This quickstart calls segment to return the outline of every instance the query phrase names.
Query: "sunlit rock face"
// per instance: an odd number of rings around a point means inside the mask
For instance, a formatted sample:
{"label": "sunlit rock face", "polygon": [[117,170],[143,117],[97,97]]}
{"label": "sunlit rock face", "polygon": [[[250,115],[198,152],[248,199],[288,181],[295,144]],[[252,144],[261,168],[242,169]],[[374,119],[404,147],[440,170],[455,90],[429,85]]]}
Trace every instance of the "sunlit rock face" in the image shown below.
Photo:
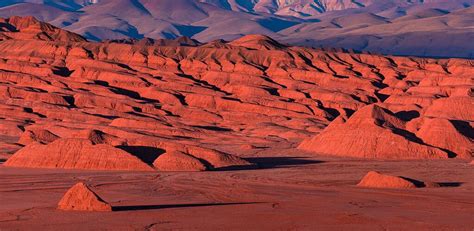
{"label": "sunlit rock face", "polygon": [[471,60],[457,59],[427,59],[359,54],[335,50],[312,49],[286,45],[264,35],[248,35],[230,42],[220,40],[201,44],[187,38],[172,40],[119,40],[100,43],[88,41],[80,35],[60,29],[30,17],[13,17],[2,19],[0,50],[0,136],[0,145],[4,153],[13,155],[5,162],[4,166],[19,167],[146,171],[203,171],[252,166],[240,155],[249,150],[277,145],[285,145],[301,152],[336,156],[375,159],[439,159],[472,157],[473,85],[473,64]]}

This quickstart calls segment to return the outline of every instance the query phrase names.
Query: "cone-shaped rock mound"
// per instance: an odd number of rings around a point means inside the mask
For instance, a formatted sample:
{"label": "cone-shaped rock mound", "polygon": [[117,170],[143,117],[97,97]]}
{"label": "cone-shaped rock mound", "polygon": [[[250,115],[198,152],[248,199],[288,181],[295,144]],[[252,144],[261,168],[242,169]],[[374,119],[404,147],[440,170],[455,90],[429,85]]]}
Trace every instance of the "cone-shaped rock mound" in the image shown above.
{"label": "cone-shaped rock mound", "polygon": [[448,158],[448,154],[440,149],[423,144],[423,142],[413,134],[405,130],[405,123],[390,111],[377,105],[368,105],[355,112],[345,123],[339,124],[332,124],[320,134],[312,138],[303,141],[299,146],[300,149],[322,154],[341,156],[349,156],[363,158],[402,159],[433,159]]}
{"label": "cone-shaped rock mound", "polygon": [[367,173],[357,185],[357,186],[361,187],[378,188],[417,188],[430,186],[431,187],[437,187],[437,183],[431,183],[425,184],[424,182],[403,177],[400,177],[382,174],[375,171],[371,171]]}
{"label": "cone-shaped rock mound", "polygon": [[[472,139],[462,134],[455,126],[452,121],[446,119],[438,118],[431,119],[426,119],[419,130],[417,131],[416,135],[422,139],[427,144],[447,150],[451,151],[457,156],[463,158],[471,158],[474,153],[474,143]],[[464,130],[468,133],[472,133],[471,127],[458,125],[460,128],[460,130]]]}
{"label": "cone-shaped rock mound", "polygon": [[57,208],[61,210],[76,211],[112,211],[111,205],[106,202],[102,199],[95,193],[85,184],[81,182],[75,185],[68,190],[59,202]]}

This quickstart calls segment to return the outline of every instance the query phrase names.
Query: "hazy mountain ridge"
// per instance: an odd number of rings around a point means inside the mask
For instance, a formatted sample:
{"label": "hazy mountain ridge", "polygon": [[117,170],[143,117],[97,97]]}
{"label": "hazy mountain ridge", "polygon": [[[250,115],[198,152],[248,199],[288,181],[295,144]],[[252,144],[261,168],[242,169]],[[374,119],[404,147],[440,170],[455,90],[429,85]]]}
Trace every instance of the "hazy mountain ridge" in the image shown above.
{"label": "hazy mountain ridge", "polygon": [[231,40],[247,34],[265,34],[280,41],[298,45],[340,47],[401,55],[464,57],[474,57],[474,47],[469,40],[474,34],[473,23],[474,19],[473,0],[455,0],[451,1],[437,0],[274,0],[167,0],[160,1],[152,0],[8,0],[0,2],[0,17],[33,15],[41,20],[80,34],[91,40],[134,38],[174,38],[186,36],[205,42],[217,39]]}

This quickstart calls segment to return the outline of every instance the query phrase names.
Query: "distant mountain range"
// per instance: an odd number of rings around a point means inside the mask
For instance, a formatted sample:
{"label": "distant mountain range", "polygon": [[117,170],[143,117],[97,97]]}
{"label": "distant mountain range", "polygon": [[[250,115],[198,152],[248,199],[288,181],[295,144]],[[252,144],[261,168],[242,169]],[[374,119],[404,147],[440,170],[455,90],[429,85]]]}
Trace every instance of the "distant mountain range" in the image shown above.
{"label": "distant mountain range", "polygon": [[474,36],[474,0],[1,0],[0,5],[0,17],[7,17],[15,15],[23,16],[30,15],[59,27],[78,33],[90,40],[133,38],[174,38],[185,36],[204,42],[219,39],[232,40],[247,34],[265,34],[283,43],[319,47],[337,47],[387,54],[444,57],[455,57],[474,58],[474,44],[471,40]]}

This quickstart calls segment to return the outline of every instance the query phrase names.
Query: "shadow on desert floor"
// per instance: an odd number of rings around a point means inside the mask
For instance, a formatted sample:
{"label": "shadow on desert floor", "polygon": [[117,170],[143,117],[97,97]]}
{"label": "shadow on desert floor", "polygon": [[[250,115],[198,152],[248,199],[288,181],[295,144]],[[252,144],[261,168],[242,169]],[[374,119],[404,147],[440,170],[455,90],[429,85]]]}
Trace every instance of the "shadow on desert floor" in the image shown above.
{"label": "shadow on desert floor", "polygon": [[293,167],[298,166],[315,164],[324,163],[324,161],[316,160],[305,157],[253,157],[251,158],[243,158],[247,161],[253,164],[248,166],[234,166],[217,168],[213,170],[220,171],[245,170],[250,170],[267,169],[276,168]]}
{"label": "shadow on desert floor", "polygon": [[412,183],[417,187],[419,188],[428,187],[433,187],[433,183],[434,183],[435,187],[458,187],[462,185],[463,183],[464,182],[432,182],[430,186],[430,183],[426,183],[421,181],[406,177],[400,176],[400,178],[401,178],[408,181]]}
{"label": "shadow on desert floor", "polygon": [[176,204],[154,205],[139,205],[117,206],[113,206],[112,209],[114,211],[128,211],[147,210],[163,209],[172,208],[179,208],[200,207],[218,206],[235,205],[242,205],[253,204],[257,204],[266,203],[264,202],[233,202],[231,203],[207,203],[185,204]]}
{"label": "shadow on desert floor", "polygon": [[441,187],[459,187],[465,183],[463,182],[435,182]]}

